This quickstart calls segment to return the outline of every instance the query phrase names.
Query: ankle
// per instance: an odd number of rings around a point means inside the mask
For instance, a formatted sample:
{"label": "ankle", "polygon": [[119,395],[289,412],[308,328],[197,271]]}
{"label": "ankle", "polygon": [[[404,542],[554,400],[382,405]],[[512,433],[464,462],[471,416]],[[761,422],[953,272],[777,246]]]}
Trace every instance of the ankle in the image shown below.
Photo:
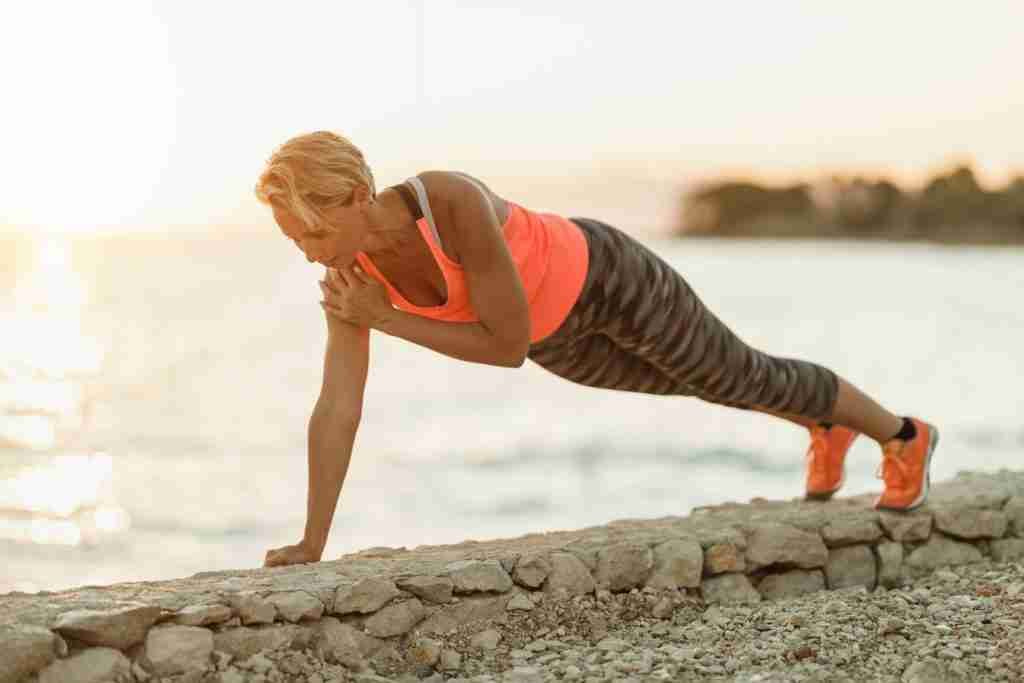
{"label": "ankle", "polygon": [[904,441],[908,441],[913,440],[916,436],[917,430],[912,420],[906,417],[902,417],[903,422],[899,431],[888,439],[887,441],[898,439]]}

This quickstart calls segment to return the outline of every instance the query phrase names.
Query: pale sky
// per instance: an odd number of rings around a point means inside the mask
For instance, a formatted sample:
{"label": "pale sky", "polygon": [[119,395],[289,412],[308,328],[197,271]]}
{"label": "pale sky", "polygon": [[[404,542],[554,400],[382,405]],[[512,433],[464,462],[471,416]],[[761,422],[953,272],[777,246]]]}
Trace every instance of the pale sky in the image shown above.
{"label": "pale sky", "polygon": [[0,115],[0,229],[71,231],[167,229],[270,220],[252,195],[251,187],[272,149],[290,136],[323,128],[345,134],[364,150],[382,187],[431,167],[475,172],[512,200],[547,187],[571,187],[577,177],[680,183],[720,173],[750,172],[770,181],[839,170],[884,174],[910,183],[960,160],[972,161],[984,181],[995,185],[1024,170],[1023,3],[1018,0],[963,3],[905,2],[653,2],[538,1],[376,0],[371,3],[339,2],[118,1],[98,2],[6,2],[0,10],[0,51],[4,100]]}

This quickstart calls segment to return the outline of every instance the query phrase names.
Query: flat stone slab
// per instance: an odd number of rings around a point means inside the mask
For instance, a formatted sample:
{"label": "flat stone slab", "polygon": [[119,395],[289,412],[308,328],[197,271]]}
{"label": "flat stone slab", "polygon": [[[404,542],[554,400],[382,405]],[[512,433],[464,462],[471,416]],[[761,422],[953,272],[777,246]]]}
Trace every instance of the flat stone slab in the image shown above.
{"label": "flat stone slab", "polygon": [[[126,650],[145,641],[155,654],[154,668],[167,673],[180,668],[177,652],[205,652],[208,641],[200,631],[213,628],[220,643],[249,634],[295,638],[320,624],[344,621],[343,627],[384,640],[420,630],[443,630],[454,624],[490,619],[508,610],[529,610],[531,598],[568,599],[575,595],[647,589],[688,591],[710,603],[740,604],[818,590],[823,582],[833,587],[893,585],[906,573],[978,560],[985,556],[1019,556],[1024,550],[1024,472],[1004,470],[993,474],[962,472],[949,482],[933,483],[928,504],[909,514],[874,511],[874,493],[822,502],[804,500],[733,502],[694,509],[688,516],[620,520],[577,530],[528,534],[515,538],[407,548],[374,547],[327,561],[297,566],[204,572],[176,580],[82,587],[58,592],[0,594],[0,627],[17,630],[18,653],[6,653],[0,643],[0,657],[18,655],[16,669],[38,671],[62,655],[43,635],[58,633],[77,644]],[[168,628],[154,641],[146,633]],[[96,658],[121,664],[107,654]]]}

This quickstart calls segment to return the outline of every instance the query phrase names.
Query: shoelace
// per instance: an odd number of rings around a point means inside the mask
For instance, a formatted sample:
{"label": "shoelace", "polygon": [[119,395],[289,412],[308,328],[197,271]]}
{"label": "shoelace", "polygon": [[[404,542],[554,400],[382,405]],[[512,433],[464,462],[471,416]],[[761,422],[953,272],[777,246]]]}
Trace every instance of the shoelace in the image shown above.
{"label": "shoelace", "polygon": [[886,489],[901,490],[909,479],[908,465],[901,456],[904,445],[899,442],[883,447],[883,458],[876,473],[876,477],[884,480]]}

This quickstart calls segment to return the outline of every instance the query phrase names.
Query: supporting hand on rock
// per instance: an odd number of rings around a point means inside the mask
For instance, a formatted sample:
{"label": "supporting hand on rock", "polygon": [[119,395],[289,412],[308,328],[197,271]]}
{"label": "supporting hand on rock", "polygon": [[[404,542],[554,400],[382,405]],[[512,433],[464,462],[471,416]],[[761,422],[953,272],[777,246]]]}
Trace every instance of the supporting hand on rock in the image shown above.
{"label": "supporting hand on rock", "polygon": [[316,562],[320,561],[320,554],[315,552],[300,542],[299,544],[291,545],[269,550],[266,555],[263,567],[284,566],[298,564]]}

